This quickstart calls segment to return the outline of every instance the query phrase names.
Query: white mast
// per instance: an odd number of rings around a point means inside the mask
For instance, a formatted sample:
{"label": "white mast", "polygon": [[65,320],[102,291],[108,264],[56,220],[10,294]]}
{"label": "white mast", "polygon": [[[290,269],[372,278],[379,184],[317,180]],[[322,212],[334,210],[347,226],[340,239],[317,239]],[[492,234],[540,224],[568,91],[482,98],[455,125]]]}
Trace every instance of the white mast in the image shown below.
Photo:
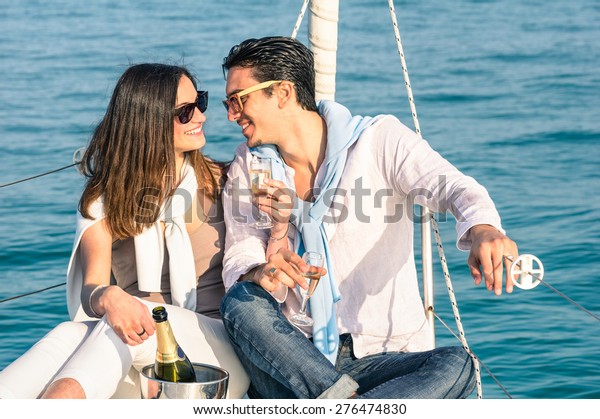
{"label": "white mast", "polygon": [[312,0],[310,4],[310,14],[308,30],[308,35],[310,47],[314,54],[316,76],[315,80],[316,84],[316,100],[327,99],[334,100],[336,86],[335,82],[338,33],[339,0]]}

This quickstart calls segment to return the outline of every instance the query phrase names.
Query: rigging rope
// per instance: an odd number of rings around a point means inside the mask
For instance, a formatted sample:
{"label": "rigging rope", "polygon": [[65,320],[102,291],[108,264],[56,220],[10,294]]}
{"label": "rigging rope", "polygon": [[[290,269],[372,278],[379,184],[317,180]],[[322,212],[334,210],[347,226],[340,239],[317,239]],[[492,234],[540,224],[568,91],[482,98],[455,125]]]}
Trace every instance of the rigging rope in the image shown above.
{"label": "rigging rope", "polygon": [[310,1],[311,0],[304,0],[304,2],[291,35],[292,38],[296,38],[304,16],[308,5]]}
{"label": "rigging rope", "polygon": [[0,303],[2,303],[20,298],[38,293],[62,286],[67,284],[66,283],[65,281],[64,283],[58,284],[35,291],[11,297],[1,300],[0,299]]}
{"label": "rigging rope", "polygon": [[[86,147],[80,147],[73,153],[72,160],[73,163],[69,165],[53,170],[40,174],[29,177],[15,181],[3,184],[0,184],[0,188],[2,188],[13,185],[17,184],[37,178],[45,176],[71,167],[78,166],[81,162],[86,149]],[[80,168],[78,168],[78,173],[83,174]]]}
{"label": "rigging rope", "polygon": [[[478,360],[470,349],[465,336],[457,305],[449,272],[447,266],[435,217],[428,210],[424,209],[424,219],[431,221],[433,229],[435,233],[436,241],[450,299],[461,341],[463,347],[471,357],[473,361],[476,373],[477,391],[477,396],[480,400],[482,397],[481,374]],[[398,51],[401,61],[402,69],[416,133],[422,138],[420,127],[408,72],[396,16],[395,8],[393,0],[388,0],[389,7]]]}
{"label": "rigging rope", "polygon": [[401,64],[407,93],[416,133],[421,137],[421,132],[416,109],[407,67],[401,39],[393,0],[388,0],[393,27],[399,55],[401,60]]}
{"label": "rigging rope", "polygon": [[476,372],[477,390],[478,398],[482,398],[481,372],[478,358],[474,356],[467,342],[462,325],[458,308],[447,264],[442,245],[438,226],[435,218],[431,216],[432,227],[434,231],[440,259],[449,297],[451,302],[452,308],[456,323],[459,332],[460,340],[465,350],[471,357],[474,363],[474,367]]}
{"label": "rigging rope", "polygon": [[2,188],[6,187],[27,181],[37,178],[45,176],[49,174],[55,173],[62,170],[78,165],[81,162],[75,162],[71,164],[54,170],[53,170],[40,174],[29,177],[15,181],[3,184],[0,184],[0,188]]}
{"label": "rigging rope", "polygon": [[[597,315],[588,310],[570,298],[568,297],[563,293],[559,291],[555,288],[543,280],[540,279],[540,282],[547,287],[569,302],[573,304],[581,310],[595,319],[599,321],[600,321],[600,317]],[[533,278],[537,276],[532,274]]]}
{"label": "rigging rope", "polygon": [[[490,376],[507,396],[512,399],[512,397],[505,388],[484,363],[479,359],[475,353],[470,350],[468,352],[470,356],[476,358]],[[460,341],[460,337],[456,335],[446,323],[441,318],[433,309],[431,309],[432,313],[437,319],[456,339]]]}
{"label": "rigging rope", "polygon": [[[521,274],[529,275],[563,298],[572,304],[585,313],[589,315],[595,319],[600,321],[600,317],[576,302],[570,298],[542,279],[542,275],[539,275],[534,272],[523,270]],[[512,256],[503,256],[503,258],[512,262],[513,262],[513,266],[516,263],[520,264],[518,257],[516,262]],[[517,285],[519,283],[514,283]],[[512,272],[512,266],[511,269]]]}

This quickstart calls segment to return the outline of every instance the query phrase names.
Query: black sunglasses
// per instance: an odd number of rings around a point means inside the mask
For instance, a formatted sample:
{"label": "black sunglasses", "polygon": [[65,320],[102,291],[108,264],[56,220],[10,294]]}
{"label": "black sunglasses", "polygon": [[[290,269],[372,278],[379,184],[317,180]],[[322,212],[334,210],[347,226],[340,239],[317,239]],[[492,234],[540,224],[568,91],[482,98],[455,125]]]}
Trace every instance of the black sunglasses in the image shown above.
{"label": "black sunglasses", "polygon": [[181,124],[187,124],[193,117],[194,111],[196,107],[203,113],[206,111],[208,104],[208,91],[197,91],[197,95],[196,99],[194,103],[190,103],[176,109],[175,110],[175,116],[177,116]]}

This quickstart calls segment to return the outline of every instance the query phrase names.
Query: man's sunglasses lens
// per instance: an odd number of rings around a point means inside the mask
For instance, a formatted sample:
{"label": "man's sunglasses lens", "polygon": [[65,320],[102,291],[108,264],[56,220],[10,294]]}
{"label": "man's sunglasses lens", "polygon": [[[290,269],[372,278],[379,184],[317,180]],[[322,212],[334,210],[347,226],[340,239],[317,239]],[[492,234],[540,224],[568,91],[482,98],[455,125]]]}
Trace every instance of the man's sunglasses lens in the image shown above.
{"label": "man's sunglasses lens", "polygon": [[229,98],[222,101],[223,104],[227,112],[229,112],[230,108],[233,113],[237,113],[241,112],[241,109],[238,102],[237,97],[233,96]]}

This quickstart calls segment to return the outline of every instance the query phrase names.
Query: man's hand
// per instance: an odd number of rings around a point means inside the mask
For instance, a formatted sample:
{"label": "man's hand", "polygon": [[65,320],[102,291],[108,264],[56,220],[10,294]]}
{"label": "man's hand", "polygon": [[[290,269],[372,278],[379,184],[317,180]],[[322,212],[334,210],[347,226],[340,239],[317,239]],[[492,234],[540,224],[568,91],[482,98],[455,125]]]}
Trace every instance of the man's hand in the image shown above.
{"label": "man's hand", "polygon": [[[279,287],[282,284],[290,288],[295,288],[297,284],[304,289],[308,289],[308,284],[302,274],[308,270],[308,266],[299,255],[287,249],[280,249],[278,252],[270,256],[267,262],[254,268],[246,274],[242,276],[241,280],[249,280],[254,282],[270,292],[276,291]],[[320,268],[322,276],[326,273],[326,268]]]}
{"label": "man's hand", "polygon": [[501,295],[502,291],[503,273],[503,264],[506,269],[506,292],[510,294],[513,290],[513,282],[509,275],[509,271],[512,260],[518,256],[518,249],[516,243],[491,225],[482,225],[473,226],[469,231],[472,244],[468,262],[472,276],[476,285],[480,284],[483,276],[488,290],[494,291],[496,295]]}
{"label": "man's hand", "polygon": [[280,224],[287,224],[290,218],[293,205],[294,192],[287,187],[283,182],[270,178],[264,180],[264,187],[261,188],[258,197],[254,198],[254,202],[260,210],[268,214],[271,219]]}

